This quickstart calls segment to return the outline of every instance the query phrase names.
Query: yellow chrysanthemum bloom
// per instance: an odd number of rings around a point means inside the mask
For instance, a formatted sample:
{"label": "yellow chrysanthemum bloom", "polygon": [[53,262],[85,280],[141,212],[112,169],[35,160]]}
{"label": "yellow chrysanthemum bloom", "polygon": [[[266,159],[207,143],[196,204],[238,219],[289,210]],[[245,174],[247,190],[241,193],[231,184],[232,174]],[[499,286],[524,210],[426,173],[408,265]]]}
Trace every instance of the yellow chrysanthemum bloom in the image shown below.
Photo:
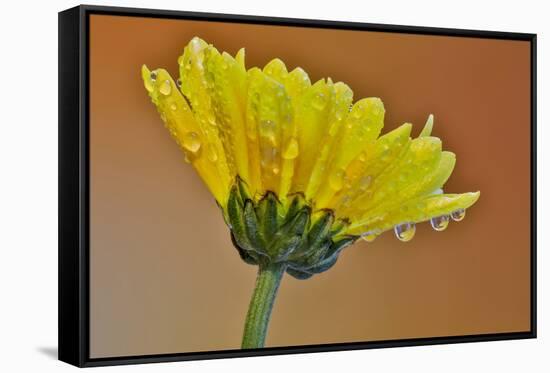
{"label": "yellow chrysanthemum bloom", "polygon": [[[455,163],[455,154],[442,150],[441,139],[430,136],[434,117],[429,118],[419,137],[411,140],[411,124],[407,123],[380,137],[386,111],[380,98],[364,98],[353,103],[353,92],[345,83],[322,79],[312,84],[306,72],[298,67],[289,72],[282,60],[274,59],[263,68],[246,68],[244,48],[233,57],[194,37],[178,59],[180,76],[176,83],[164,69],[150,70],[143,65],[142,74],[145,87],[168,129],[221,207],[233,240],[243,260],[271,273],[277,284],[285,271],[297,278],[306,278],[332,267],[342,249],[361,237],[369,241],[385,231],[393,229],[401,242],[413,238],[416,223],[430,220],[435,230],[444,230],[450,219],[461,220],[466,209],[476,202],[480,193],[443,194],[442,187],[451,174]],[[246,347],[262,345],[263,341],[242,342]]]}

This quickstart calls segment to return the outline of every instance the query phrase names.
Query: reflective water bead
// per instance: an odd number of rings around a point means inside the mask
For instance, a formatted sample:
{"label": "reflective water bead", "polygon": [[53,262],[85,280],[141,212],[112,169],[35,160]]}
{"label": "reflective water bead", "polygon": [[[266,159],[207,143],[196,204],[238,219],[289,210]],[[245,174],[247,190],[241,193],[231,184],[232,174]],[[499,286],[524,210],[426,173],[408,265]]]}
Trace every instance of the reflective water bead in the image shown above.
{"label": "reflective water bead", "polygon": [[186,149],[195,154],[196,153],[200,150],[201,144],[198,134],[195,132],[189,132],[184,135],[183,141],[183,145]]}
{"label": "reflective water bead", "polygon": [[217,152],[216,151],[212,144],[211,146],[208,147],[207,156],[208,160],[209,160],[212,162],[216,162],[218,158]]}
{"label": "reflective water bead", "polygon": [[159,92],[164,95],[169,95],[171,92],[171,84],[169,80],[165,80],[161,85],[159,89]]}
{"label": "reflective water bead", "polygon": [[367,242],[372,242],[376,239],[377,235],[371,232],[368,232],[361,235],[361,239]]}
{"label": "reflective water bead", "polygon": [[371,184],[372,180],[372,176],[370,175],[366,175],[361,178],[359,184],[359,189],[363,191],[367,189]]}
{"label": "reflective water bead", "polygon": [[410,241],[414,236],[416,231],[416,227],[414,223],[407,222],[402,224],[397,225],[394,227],[394,231],[396,236],[400,241],[405,242]]}
{"label": "reflective water bead", "polygon": [[455,221],[460,221],[464,219],[466,213],[465,209],[457,209],[451,213],[451,218]]}
{"label": "reflective water bead", "polygon": [[341,189],[342,189],[344,181],[344,170],[338,170],[330,174],[329,179],[329,184],[331,188],[337,191]]}
{"label": "reflective water bead", "polygon": [[299,152],[299,146],[297,141],[295,138],[291,138],[289,143],[287,145],[282,155],[284,159],[288,159],[289,160],[294,159],[298,156]]}
{"label": "reflective water bead", "polygon": [[442,216],[435,217],[430,219],[430,222],[433,229],[437,231],[442,231],[446,229],[449,223],[449,216],[447,215],[440,215]]}
{"label": "reflective water bead", "polygon": [[157,73],[155,71],[151,71],[150,73],[150,77],[151,81],[155,82],[157,78]]}
{"label": "reflective water bead", "polygon": [[315,109],[319,110],[323,110],[325,107],[327,103],[327,101],[326,97],[324,93],[317,93],[314,97],[312,101],[312,105]]}
{"label": "reflective water bead", "polygon": [[146,90],[149,92],[153,92],[154,90],[154,88],[153,81],[149,79],[145,79],[144,83],[145,85]]}
{"label": "reflective water bead", "polygon": [[174,111],[178,110],[177,109],[177,105],[174,103],[173,102],[170,106],[170,109]]}

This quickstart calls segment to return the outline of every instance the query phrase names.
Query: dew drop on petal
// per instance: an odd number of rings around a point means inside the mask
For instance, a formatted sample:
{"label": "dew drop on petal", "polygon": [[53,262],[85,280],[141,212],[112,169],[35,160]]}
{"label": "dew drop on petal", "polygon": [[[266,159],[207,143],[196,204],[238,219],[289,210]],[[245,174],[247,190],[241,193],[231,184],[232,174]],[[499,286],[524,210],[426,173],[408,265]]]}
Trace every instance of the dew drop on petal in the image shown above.
{"label": "dew drop on petal", "polygon": [[170,108],[172,111],[176,111],[177,109],[177,105],[174,103],[173,102],[170,106]]}
{"label": "dew drop on petal", "polygon": [[157,78],[157,73],[155,71],[151,71],[150,74],[150,78],[152,82],[155,82]]}
{"label": "dew drop on petal", "polygon": [[359,184],[359,188],[361,191],[365,191],[371,184],[372,180],[372,176],[370,175],[366,175],[361,178]]}
{"label": "dew drop on petal", "polygon": [[451,214],[451,218],[455,221],[460,221],[464,219],[466,213],[465,209],[461,209],[463,208],[455,210]]}
{"label": "dew drop on petal", "polygon": [[169,80],[165,80],[161,85],[159,89],[159,92],[164,95],[169,95],[171,92],[172,88]]}
{"label": "dew drop on petal", "polygon": [[295,138],[291,138],[289,143],[287,145],[282,155],[283,158],[289,160],[294,159],[298,156],[299,152],[299,146],[297,141]]}
{"label": "dew drop on petal", "polygon": [[361,234],[361,239],[367,242],[373,242],[376,238],[377,237],[374,233],[368,232],[362,235]]}
{"label": "dew drop on petal", "polygon": [[329,184],[331,188],[337,191],[341,189],[342,189],[344,181],[344,170],[341,170],[341,169],[334,172],[329,175]]}
{"label": "dew drop on petal", "polygon": [[181,79],[178,78],[176,82],[177,87],[180,88],[181,88],[182,84],[182,83]]}
{"label": "dew drop on petal", "polygon": [[206,114],[206,118],[209,124],[210,123],[212,125],[216,125],[216,118],[214,114],[210,111],[209,110]]}
{"label": "dew drop on petal", "polygon": [[217,152],[213,146],[209,146],[207,152],[207,158],[212,162],[216,162],[218,158]]}
{"label": "dew drop on petal", "polygon": [[414,236],[416,231],[416,227],[414,223],[407,222],[402,224],[397,225],[394,227],[394,231],[396,236],[400,241],[405,242],[410,241]]}
{"label": "dew drop on petal", "polygon": [[442,231],[446,229],[449,223],[449,216],[447,215],[440,215],[442,216],[435,217],[430,219],[430,222],[433,229],[437,231]]}
{"label": "dew drop on petal", "polygon": [[153,83],[151,79],[145,79],[144,83],[145,85],[145,87],[148,92],[152,92],[154,91],[154,87]]}
{"label": "dew drop on petal", "polygon": [[315,109],[319,110],[323,110],[325,107],[327,103],[327,100],[325,94],[321,93],[317,93],[313,98],[312,101],[312,105]]}
{"label": "dew drop on petal", "polygon": [[192,153],[195,154],[200,150],[201,144],[198,134],[195,132],[189,132],[184,135],[183,142],[182,144],[184,148],[188,150]]}

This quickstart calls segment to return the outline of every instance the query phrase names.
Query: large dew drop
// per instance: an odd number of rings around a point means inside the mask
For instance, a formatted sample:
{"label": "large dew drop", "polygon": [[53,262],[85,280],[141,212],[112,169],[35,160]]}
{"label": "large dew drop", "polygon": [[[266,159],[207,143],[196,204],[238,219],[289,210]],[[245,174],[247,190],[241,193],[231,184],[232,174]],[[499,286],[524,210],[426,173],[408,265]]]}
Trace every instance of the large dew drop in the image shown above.
{"label": "large dew drop", "polygon": [[402,224],[397,225],[394,227],[394,231],[396,236],[400,241],[405,242],[410,241],[414,236],[416,231],[416,227],[414,223],[407,222]]}
{"label": "large dew drop", "polygon": [[435,217],[430,220],[431,225],[434,230],[438,231],[442,231],[446,229],[449,223],[449,216],[447,215],[443,215],[441,216]]}
{"label": "large dew drop", "polygon": [[213,145],[211,145],[208,147],[207,156],[208,160],[209,160],[212,162],[216,162],[218,158],[218,157],[217,153]]}
{"label": "large dew drop", "polygon": [[371,232],[364,233],[366,234],[361,235],[361,239],[367,242],[372,242],[376,239],[377,235]]}
{"label": "large dew drop", "polygon": [[291,138],[290,142],[289,142],[284,151],[282,155],[284,159],[288,159],[289,160],[294,159],[298,156],[299,152],[299,146],[297,141],[295,138]]}
{"label": "large dew drop", "polygon": [[198,134],[195,132],[189,132],[184,135],[183,142],[183,147],[188,150],[192,153],[195,154],[200,150],[201,144]]}
{"label": "large dew drop", "polygon": [[338,170],[330,174],[329,179],[329,183],[330,187],[336,191],[338,191],[342,189],[344,181],[344,170]]}
{"label": "large dew drop", "polygon": [[164,95],[169,95],[171,92],[171,84],[169,80],[165,80],[161,85],[159,89],[159,92]]}
{"label": "large dew drop", "polygon": [[465,209],[457,209],[451,213],[451,218],[455,221],[460,221],[464,219],[466,213]]}

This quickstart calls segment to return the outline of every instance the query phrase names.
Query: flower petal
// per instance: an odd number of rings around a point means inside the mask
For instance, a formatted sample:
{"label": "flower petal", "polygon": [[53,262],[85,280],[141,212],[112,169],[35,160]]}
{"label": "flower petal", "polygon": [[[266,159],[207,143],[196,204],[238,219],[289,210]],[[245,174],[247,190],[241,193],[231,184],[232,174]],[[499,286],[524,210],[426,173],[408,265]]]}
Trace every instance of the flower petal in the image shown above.
{"label": "flower petal", "polygon": [[318,208],[330,208],[330,201],[337,192],[343,189],[344,185],[346,169],[355,158],[374,142],[379,135],[383,125],[385,110],[382,101],[378,98],[366,98],[355,103],[352,108],[338,134],[331,152],[330,158],[323,182],[319,191],[315,196],[316,203]]}
{"label": "flower petal", "polygon": [[434,118],[433,114],[430,114],[426,122],[424,127],[419,135],[419,137],[423,137],[430,136],[433,128]]}
{"label": "flower petal", "polygon": [[311,199],[316,195],[319,190],[322,183],[325,179],[328,163],[331,158],[334,149],[339,138],[337,135],[343,126],[353,98],[353,93],[347,85],[338,81],[334,86],[334,94],[328,116],[328,131],[325,132],[319,147],[320,150],[311,173],[305,192],[306,198]]}
{"label": "flower petal", "polygon": [[301,149],[300,155],[297,160],[292,189],[293,192],[304,192],[309,182],[312,171],[318,156],[319,147],[326,132],[328,132],[328,123],[327,118],[330,108],[329,104],[334,91],[333,83],[321,80],[306,88],[300,100],[296,103],[295,114],[295,120],[299,129],[297,129],[299,149]]}
{"label": "flower petal", "polygon": [[226,53],[220,54],[213,46],[209,46],[203,50],[204,55],[203,66],[205,79],[210,99],[212,113],[207,118],[211,121],[213,116],[215,123],[209,123],[216,126],[218,134],[223,146],[227,162],[231,170],[245,180],[249,179],[249,171],[247,145],[244,122],[244,113],[247,85],[247,77],[246,70],[233,57]]}
{"label": "flower petal", "polygon": [[417,223],[429,220],[434,217],[445,215],[449,215],[456,210],[468,208],[478,200],[480,192],[457,194],[444,194],[424,196],[412,199],[392,210],[387,210],[378,215],[372,215],[361,222],[356,222],[348,227],[346,233],[359,235],[368,232],[373,232],[377,235],[392,228],[396,225],[406,222]]}
{"label": "flower petal", "polygon": [[346,171],[344,187],[334,196],[329,205],[337,211],[339,215],[346,216],[357,216],[360,211],[364,209],[362,203],[357,202],[360,198],[369,199],[372,195],[373,191],[372,187],[373,181],[379,177],[382,173],[391,170],[393,165],[406,153],[410,145],[410,135],[412,127],[411,123],[406,123],[378,138],[375,142],[370,144],[362,153],[351,162]]}
{"label": "flower petal", "polygon": [[162,69],[151,71],[143,64],[142,69],[142,78],[153,103],[157,106],[160,115],[171,135],[186,154],[186,158],[195,168],[220,205],[226,204],[230,184],[230,180],[227,174],[220,173],[213,163],[203,155],[213,151],[211,143],[205,141],[206,135],[197,122],[186,100],[179,91],[177,86],[166,70]]}

